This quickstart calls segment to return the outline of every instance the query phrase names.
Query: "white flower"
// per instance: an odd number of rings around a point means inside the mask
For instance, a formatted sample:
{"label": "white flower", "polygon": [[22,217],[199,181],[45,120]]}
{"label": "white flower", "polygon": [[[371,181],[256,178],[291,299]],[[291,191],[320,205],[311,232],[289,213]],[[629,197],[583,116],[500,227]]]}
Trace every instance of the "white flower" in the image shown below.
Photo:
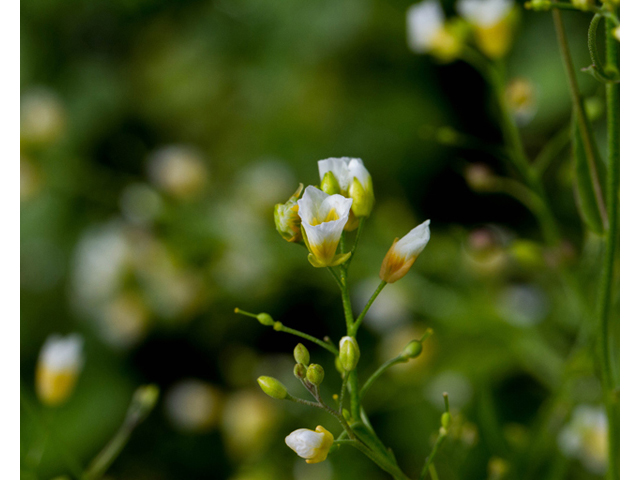
{"label": "white flower", "polygon": [[205,432],[211,430],[217,423],[221,414],[222,400],[222,393],[210,383],[195,379],[188,379],[181,381],[170,388],[165,397],[165,410],[173,425],[180,430],[192,432]]}
{"label": "white flower", "polygon": [[387,253],[383,261],[380,272],[380,278],[388,283],[392,283],[404,277],[415,261],[418,256],[423,250],[427,244],[430,238],[429,219],[413,229],[400,240],[396,239]]}
{"label": "white flower", "polygon": [[302,199],[298,200],[299,214],[304,231],[305,241],[310,251],[309,260],[314,267],[322,267],[339,265],[349,258],[350,253],[340,255],[336,255],[336,251],[341,235],[349,216],[349,212],[353,201],[337,194],[329,195],[315,187],[310,186],[305,189]]}
{"label": "white flower", "polygon": [[514,4],[513,0],[460,0],[456,6],[461,16],[471,23],[478,26],[488,28],[494,26],[504,19],[510,12]]}
{"label": "white flower", "polygon": [[407,30],[409,47],[416,53],[425,53],[429,51],[434,47],[441,32],[444,27],[445,20],[445,16],[438,0],[426,0],[420,3],[412,5],[407,12]]}
{"label": "white flower", "polygon": [[309,464],[323,462],[326,458],[330,448],[333,443],[334,438],[332,434],[321,426],[317,426],[315,431],[307,429],[297,429],[285,438],[285,443]]}
{"label": "white flower", "polygon": [[[320,177],[324,191],[330,194],[339,193],[346,197],[353,199],[352,211],[358,217],[365,217],[369,215],[373,207],[374,199],[373,189],[371,177],[368,171],[365,167],[361,159],[355,158],[341,157],[343,158],[331,158],[318,161]],[[333,191],[332,185],[334,178],[340,191]],[[325,178],[330,173],[334,177]],[[327,183],[330,185],[328,192],[326,187]]]}
{"label": "white flower", "polygon": [[488,56],[495,59],[503,57],[507,52],[511,45],[513,35],[512,28],[514,23],[512,13],[514,6],[513,0],[461,0],[458,4],[458,11],[474,28],[474,32],[479,49]]}
{"label": "white flower", "polygon": [[149,174],[152,182],[162,190],[177,198],[190,198],[201,192],[207,184],[208,178],[208,170],[204,159],[198,151],[190,146],[180,145],[172,145],[161,148],[152,154],[149,165]]}
{"label": "white flower", "polygon": [[608,422],[604,408],[585,405],[578,405],[573,412],[570,421],[558,434],[558,444],[562,452],[568,456],[580,459],[585,467],[594,474],[604,474],[607,468],[608,446]]}
{"label": "white flower", "polygon": [[36,389],[39,399],[44,403],[50,405],[56,405],[65,401],[72,392],[83,364],[82,352],[83,344],[82,338],[76,333],[65,337],[55,334],[48,337],[40,352],[36,372]]}

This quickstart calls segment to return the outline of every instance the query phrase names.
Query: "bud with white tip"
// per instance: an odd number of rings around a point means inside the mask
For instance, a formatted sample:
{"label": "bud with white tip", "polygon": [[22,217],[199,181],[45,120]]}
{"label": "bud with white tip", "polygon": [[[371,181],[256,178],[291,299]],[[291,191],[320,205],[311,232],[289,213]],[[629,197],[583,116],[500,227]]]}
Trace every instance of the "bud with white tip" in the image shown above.
{"label": "bud with white tip", "polygon": [[361,159],[355,158],[342,157],[340,158],[329,158],[318,162],[322,190],[329,194],[338,193],[348,198],[353,199],[352,210],[356,217],[369,217],[375,200],[373,190],[372,180],[369,173]]}
{"label": "bud with white tip", "polygon": [[73,391],[83,364],[82,350],[83,346],[83,340],[77,333],[64,337],[57,335],[51,335],[46,341],[40,353],[36,371],[36,392],[41,402],[48,405],[58,405],[66,401]]}
{"label": "bud with white tip", "polygon": [[393,283],[404,277],[427,244],[430,238],[429,219],[413,229],[401,239],[396,239],[387,253],[383,261],[379,275],[382,280],[388,283]]}
{"label": "bud with white tip", "polygon": [[285,438],[285,443],[309,464],[318,463],[326,460],[329,450],[333,443],[334,439],[333,435],[322,426],[317,426],[315,431],[308,429],[297,429]]}

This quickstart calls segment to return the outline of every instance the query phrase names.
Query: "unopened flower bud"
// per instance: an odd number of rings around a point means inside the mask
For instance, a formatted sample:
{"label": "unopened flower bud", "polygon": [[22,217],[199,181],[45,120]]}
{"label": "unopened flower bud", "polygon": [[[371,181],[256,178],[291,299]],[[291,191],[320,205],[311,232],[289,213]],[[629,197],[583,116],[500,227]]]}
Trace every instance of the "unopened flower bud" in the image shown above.
{"label": "unopened flower bud", "polygon": [[422,350],[422,343],[416,340],[413,340],[407,344],[403,350],[402,356],[408,359],[417,357],[421,354]]}
{"label": "unopened flower bud", "polygon": [[335,359],[335,367],[338,372],[342,375],[344,375],[345,371],[345,370],[340,361],[340,360],[339,356],[336,356]]}
{"label": "unopened flower bud", "polygon": [[75,334],[65,337],[58,335],[51,335],[47,340],[41,350],[36,370],[36,392],[41,402],[47,405],[58,405],[66,401],[73,391],[83,364],[82,352],[83,342],[79,335]]}
{"label": "unopened flower bud", "polygon": [[294,349],[294,358],[298,364],[303,364],[304,366],[308,366],[310,361],[310,355],[308,350],[302,343],[298,343]]}
{"label": "unopened flower bud", "polygon": [[340,185],[333,172],[327,171],[324,175],[321,181],[320,189],[329,195],[340,194],[341,190]]}
{"label": "unopened flower bud", "polygon": [[369,175],[366,185],[362,185],[358,178],[356,177],[351,184],[348,192],[350,197],[353,199],[352,210],[356,217],[368,217],[373,209],[374,201],[374,197],[371,177]]}
{"label": "unopened flower bud", "polygon": [[594,0],[571,0],[571,2],[575,7],[585,11],[588,11],[590,7],[594,6]]}
{"label": "unopened flower bud", "polygon": [[257,315],[258,322],[259,321],[262,325],[269,326],[273,326],[275,322],[274,321],[272,317],[270,315],[266,313],[261,313]]}
{"label": "unopened flower bud", "polygon": [[285,438],[285,443],[309,464],[318,463],[325,460],[333,443],[334,439],[333,435],[321,426],[317,426],[315,431],[307,429],[299,429],[293,432]]}
{"label": "unopened flower bud", "polygon": [[289,199],[285,204],[277,204],[274,209],[274,218],[276,229],[287,242],[298,243],[303,240],[300,228],[301,220],[298,213],[299,207],[297,202],[303,189],[303,184],[300,184],[297,190]]}
{"label": "unopened flower bud", "polygon": [[310,383],[318,387],[322,382],[324,378],[324,370],[322,366],[317,364],[310,364],[307,370],[306,378]]}
{"label": "unopened flower bud", "polygon": [[307,369],[304,364],[298,363],[294,366],[294,376],[299,379],[302,380],[306,378],[307,370]]}
{"label": "unopened flower bud", "polygon": [[450,413],[446,412],[442,414],[441,419],[441,423],[442,427],[446,430],[448,430],[449,427],[451,422],[451,417]]}
{"label": "unopened flower bud", "polygon": [[150,384],[141,386],[134,392],[133,398],[128,411],[128,418],[139,422],[145,419],[157,403],[159,393],[159,389],[157,385]]}
{"label": "unopened flower bud", "polygon": [[349,372],[355,369],[360,357],[360,349],[354,337],[346,336],[339,341],[339,356],[340,362],[345,371]]}
{"label": "unopened flower bud", "polygon": [[387,253],[383,261],[379,275],[380,279],[388,283],[393,283],[399,280],[405,276],[417,258],[424,249],[430,238],[429,220],[427,220],[416,227],[401,239],[396,239]]}
{"label": "unopened flower bud", "polygon": [[261,376],[257,380],[263,392],[273,398],[278,399],[283,399],[287,398],[288,394],[286,387],[282,383],[276,379],[272,377],[266,376]]}

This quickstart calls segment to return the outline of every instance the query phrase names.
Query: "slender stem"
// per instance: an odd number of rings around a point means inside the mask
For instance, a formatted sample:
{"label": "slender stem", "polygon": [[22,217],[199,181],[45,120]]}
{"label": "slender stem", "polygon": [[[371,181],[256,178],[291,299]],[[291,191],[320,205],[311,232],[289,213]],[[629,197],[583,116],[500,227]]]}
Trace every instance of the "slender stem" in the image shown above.
{"label": "slender stem", "polygon": [[341,389],[339,399],[339,414],[342,415],[343,410],[344,398],[347,387],[347,384],[350,376],[350,372],[348,372],[344,377],[341,385]]}
{"label": "slender stem", "polygon": [[129,421],[125,421],[115,435],[96,457],[92,462],[85,473],[85,478],[89,480],[94,479],[100,479],[118,456],[126,445],[133,431],[137,425],[137,422]]}
{"label": "slender stem", "polygon": [[571,131],[569,126],[558,131],[547,143],[542,149],[534,161],[535,174],[540,178],[545,172],[551,163],[562,151],[570,142],[571,138]]}
{"label": "slender stem", "polygon": [[360,397],[362,398],[370,388],[377,379],[387,370],[393,366],[397,364],[406,362],[408,360],[402,356],[398,356],[389,360],[383,364],[369,377],[360,391]]}
{"label": "slender stem", "polygon": [[343,286],[342,282],[340,278],[331,267],[327,267],[328,272],[330,273],[335,280],[341,291],[343,287]]}
{"label": "slender stem", "polygon": [[410,480],[397,466],[392,464],[389,460],[379,455],[364,444],[358,441],[350,444],[359,450],[367,456],[382,469],[392,475],[394,479],[399,480]]}
{"label": "slender stem", "polygon": [[[619,211],[619,189],[620,175],[619,171],[620,161],[620,88],[619,84],[608,83],[606,87],[608,143],[608,189],[607,201],[610,219],[610,223],[605,240],[606,244],[603,268],[601,277],[597,313],[599,321],[598,340],[600,355],[600,366],[605,405],[606,405],[609,423],[609,468],[608,477],[613,480],[618,480],[620,476],[620,440],[619,435],[620,407],[612,361],[610,347],[610,327],[612,298],[612,289],[615,285],[614,276],[614,266],[616,253],[618,245]],[[616,68],[619,63],[619,46],[611,34],[612,24],[608,19],[606,27],[607,31],[606,42],[607,66]]]}
{"label": "slender stem", "polygon": [[333,354],[338,356],[338,350],[332,345],[317,338],[303,332],[281,325],[279,329],[273,328],[280,331],[294,335],[308,340],[324,348]]}
{"label": "slender stem", "polygon": [[352,335],[355,335],[363,321],[366,314],[375,300],[382,290],[387,284],[383,279],[376,290],[370,298],[363,310],[359,315],[356,320],[353,329]]}
{"label": "slender stem", "polygon": [[344,267],[345,272],[348,272],[349,267],[354,256],[359,242],[366,218],[367,217],[362,217],[359,222],[358,229],[357,227],[356,235],[353,246],[351,250],[351,257],[345,262]]}
{"label": "slender stem", "polygon": [[350,372],[348,385],[350,393],[351,401],[351,413],[352,417],[356,420],[360,420],[360,399],[358,378],[356,369]]}
{"label": "slender stem", "polygon": [[[312,342],[324,348],[333,354],[338,356],[338,351],[336,347],[332,344],[324,341],[305,333],[289,327],[284,326],[281,322],[275,322],[272,326],[275,331],[279,331],[287,333],[303,338]],[[258,315],[253,313],[242,310],[238,308],[235,308],[234,313],[254,318],[258,318]]]}
{"label": "slender stem", "polygon": [[438,474],[434,464],[432,463],[429,467],[429,472],[431,476],[432,480],[439,480]]}
{"label": "slender stem", "polygon": [[563,63],[568,82],[578,127],[584,146],[585,154],[599,211],[604,225],[608,225],[608,217],[601,187],[598,178],[596,163],[596,147],[593,141],[574,69],[572,59],[560,10],[554,9],[552,14]]}
{"label": "slender stem", "polygon": [[552,9],[573,11],[580,12],[590,12],[601,15],[609,19],[617,26],[619,26],[619,20],[614,13],[606,9],[592,5],[587,5],[583,7],[579,7],[569,3],[562,3],[554,1],[554,2],[549,1],[533,7],[532,2],[525,3],[525,8],[539,11]]}
{"label": "slender stem", "polygon": [[443,428],[441,428],[435,444],[432,450],[426,460],[420,476],[420,480],[425,480],[429,472],[430,467],[433,463],[435,457],[441,445],[444,441],[447,435],[447,431]]}

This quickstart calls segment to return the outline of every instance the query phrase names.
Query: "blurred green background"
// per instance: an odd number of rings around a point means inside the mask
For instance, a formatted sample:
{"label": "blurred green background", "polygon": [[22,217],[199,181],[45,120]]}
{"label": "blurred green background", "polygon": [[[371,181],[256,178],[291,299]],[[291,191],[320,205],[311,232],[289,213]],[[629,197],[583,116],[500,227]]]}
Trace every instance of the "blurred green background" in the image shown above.
{"label": "blurred green background", "polygon": [[[292,374],[295,339],[233,314],[234,307],[268,312],[288,326],[337,340],[343,333],[340,299],[330,276],[308,265],[304,249],[281,240],[273,225],[273,205],[286,200],[299,184],[319,184],[316,160],[334,156],[361,157],[372,175],[377,202],[351,270],[352,295],[358,310],[376,287],[379,266],[392,240],[430,217],[433,238],[407,278],[386,288],[368,315],[361,338],[362,378],[430,326],[435,332],[418,361],[394,369],[371,392],[364,404],[381,437],[391,446],[408,474],[417,476],[439,426],[442,390],[450,392],[456,427],[435,461],[442,479],[520,478],[596,478],[604,474],[601,438],[596,434],[579,450],[561,447],[577,407],[598,417],[599,388],[588,353],[567,370],[563,366],[584,317],[558,280],[558,261],[565,262],[589,293],[599,244],[585,236],[575,207],[568,147],[544,177],[566,241],[561,260],[544,248],[535,218],[520,204],[505,195],[481,195],[469,189],[462,174],[469,163],[481,162],[505,174],[501,161],[486,151],[443,145],[443,126],[495,146],[502,141],[483,77],[464,62],[441,65],[406,48],[405,16],[409,1],[358,0],[290,1],[33,0],[21,2],[21,395],[39,414],[21,410],[21,465],[24,478],[49,478],[68,472],[66,456],[86,465],[120,426],[135,386],[155,382],[162,389],[159,405],[137,431],[108,474],[116,479],[309,479],[388,478],[361,454],[343,447],[322,464],[308,466],[284,445],[283,438],[294,429],[321,424],[337,433],[339,424],[319,412],[278,402],[260,393],[255,377],[274,375],[302,396]],[[511,77],[526,77],[535,88],[536,114],[522,130],[527,150],[533,154],[569,122],[571,105],[549,14],[522,11],[516,42],[505,64]],[[80,332],[85,339],[85,366],[70,402],[54,410],[38,406],[33,385],[38,353],[48,334]],[[577,68],[590,64],[586,43],[588,17],[570,13],[564,14]],[[339,380],[326,353],[309,343],[313,360],[326,366],[325,397],[339,389]],[[593,78],[580,74],[581,87],[595,107],[602,103],[603,90]],[[43,444],[42,417],[57,435]],[[550,400],[561,406],[542,422]]]}

